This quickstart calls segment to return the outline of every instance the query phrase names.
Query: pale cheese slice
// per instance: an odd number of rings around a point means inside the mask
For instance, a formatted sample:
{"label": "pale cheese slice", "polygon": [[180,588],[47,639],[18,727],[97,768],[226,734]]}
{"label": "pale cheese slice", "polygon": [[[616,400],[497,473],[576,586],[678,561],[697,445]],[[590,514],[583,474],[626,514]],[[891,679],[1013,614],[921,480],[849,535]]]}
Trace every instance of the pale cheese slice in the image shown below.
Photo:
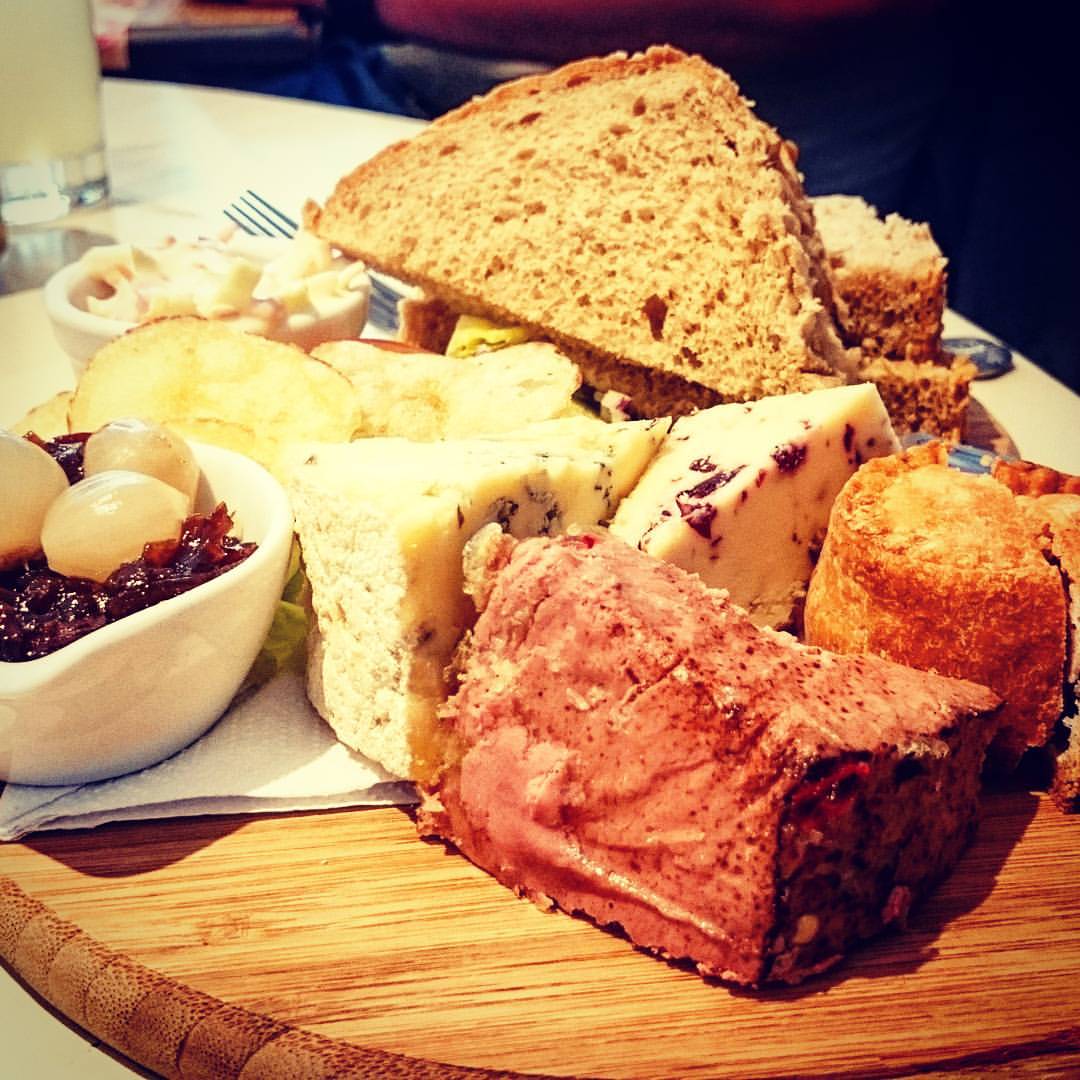
{"label": "pale cheese slice", "polygon": [[463,588],[462,554],[466,542],[483,526],[495,521],[514,536],[544,535],[605,524],[642,472],[668,430],[666,420],[605,425],[583,417],[534,426],[510,438],[419,443],[389,437],[307,447],[288,479],[298,533],[311,586],[315,623],[309,647],[308,688],[312,702],[343,742],[382,764],[390,773],[412,779],[428,778],[438,759],[436,710],[447,694],[446,671],[458,642],[474,614]]}
{"label": "pale cheese slice", "polygon": [[637,487],[620,505],[610,531],[644,551],[700,575],[710,586],[722,588],[760,625],[788,627],[809,580],[815,555],[823,538],[834,499],[849,476],[868,458],[900,449],[876,388],[869,383],[766,398],[750,403],[717,406],[678,420]]}

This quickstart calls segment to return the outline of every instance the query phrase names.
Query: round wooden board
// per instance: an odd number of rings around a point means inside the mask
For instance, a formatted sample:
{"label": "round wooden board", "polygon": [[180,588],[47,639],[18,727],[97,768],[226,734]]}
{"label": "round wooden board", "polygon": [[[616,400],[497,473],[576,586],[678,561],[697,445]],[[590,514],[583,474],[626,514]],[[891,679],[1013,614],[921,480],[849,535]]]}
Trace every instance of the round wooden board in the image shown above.
{"label": "round wooden board", "polygon": [[261,817],[220,817],[114,825],[90,831],[51,833],[0,848],[0,957],[60,1011],[125,1054],[163,1075],[232,1077],[389,1075],[456,1076],[461,1071],[424,1062],[524,1073],[626,1077],[821,1075],[891,1076],[930,1071],[1080,1069],[1080,820],[1063,816],[1043,796],[1013,793],[988,796],[982,830],[954,873],[912,918],[909,930],[871,942],[835,972],[797,988],[756,992],[731,989],[637,951],[621,938],[576,918],[539,911],[441,845],[421,842],[404,810],[376,809]]}
{"label": "round wooden board", "polygon": [[[458,1077],[475,1073],[628,1077],[741,1076],[1080,1075],[1080,819],[1063,817],[1043,796],[1014,792],[988,796],[982,830],[954,873],[911,918],[908,931],[871,942],[836,971],[796,989],[737,991],[634,950],[626,941],[579,919],[539,911],[442,846],[420,842],[405,811],[386,809],[266,816],[177,819],[44,834],[0,847],[0,959],[58,1012],[156,1074],[189,1077]],[[1017,450],[987,411],[976,405],[967,441],[1008,456]]]}

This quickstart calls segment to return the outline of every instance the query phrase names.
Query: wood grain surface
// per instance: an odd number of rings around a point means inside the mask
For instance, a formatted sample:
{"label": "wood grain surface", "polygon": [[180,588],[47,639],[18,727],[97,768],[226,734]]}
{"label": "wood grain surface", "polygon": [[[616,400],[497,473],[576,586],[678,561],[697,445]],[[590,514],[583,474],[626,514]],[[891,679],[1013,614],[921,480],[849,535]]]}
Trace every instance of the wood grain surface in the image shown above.
{"label": "wood grain surface", "polygon": [[461,1075],[422,1061],[513,1072],[606,1076],[905,1075],[916,1072],[982,1073],[992,1067],[1041,1075],[1080,1075],[1080,819],[1062,816],[1043,796],[1015,792],[987,796],[982,831],[951,878],[912,917],[908,932],[886,936],[860,950],[841,969],[798,988],[761,992],[736,991],[634,950],[625,940],[579,919],[539,911],[442,846],[420,841],[406,812],[389,809],[121,824],[90,831],[46,834],[0,848],[0,954],[16,973],[73,1021],[163,1076],[241,1076]]}

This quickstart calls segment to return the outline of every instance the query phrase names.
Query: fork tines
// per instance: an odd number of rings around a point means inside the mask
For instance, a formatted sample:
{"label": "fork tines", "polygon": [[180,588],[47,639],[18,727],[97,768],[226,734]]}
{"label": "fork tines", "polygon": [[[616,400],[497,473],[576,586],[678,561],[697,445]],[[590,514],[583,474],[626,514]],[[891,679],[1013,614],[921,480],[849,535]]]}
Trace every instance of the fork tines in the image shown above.
{"label": "fork tines", "polygon": [[271,237],[282,236],[289,238],[295,235],[298,228],[297,222],[268,202],[255,192],[249,189],[235,202],[224,210],[224,214],[243,231],[253,235],[262,235]]}
{"label": "fork tines", "polygon": [[[253,190],[248,189],[245,193],[223,211],[226,217],[245,233],[255,236],[280,237],[292,238],[299,228],[298,223]],[[369,322],[382,332],[396,332],[399,318],[397,305],[402,296],[391,285],[370,274],[371,284]]]}
{"label": "fork tines", "polygon": [[398,301],[402,298],[398,292],[375,276],[369,274],[371,285],[369,313],[368,317],[371,324],[382,332],[396,332],[399,324]]}

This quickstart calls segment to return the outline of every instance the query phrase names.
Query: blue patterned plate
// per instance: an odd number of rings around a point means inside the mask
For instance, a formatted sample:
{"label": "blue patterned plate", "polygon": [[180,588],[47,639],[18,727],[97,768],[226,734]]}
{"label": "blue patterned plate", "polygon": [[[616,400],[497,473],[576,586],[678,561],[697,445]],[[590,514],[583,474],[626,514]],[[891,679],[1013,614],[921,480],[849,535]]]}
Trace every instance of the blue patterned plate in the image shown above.
{"label": "blue patterned plate", "polygon": [[985,339],[975,338],[948,338],[943,340],[943,345],[949,352],[968,355],[978,370],[977,379],[990,379],[998,377],[1014,368],[1011,350],[1005,346]]}
{"label": "blue patterned plate", "polygon": [[[989,474],[994,461],[1000,456],[993,451],[965,444],[958,444],[949,451],[948,462],[949,466],[963,472],[975,474]],[[904,449],[939,439],[941,437],[923,432],[915,432],[904,435],[901,440]]]}

